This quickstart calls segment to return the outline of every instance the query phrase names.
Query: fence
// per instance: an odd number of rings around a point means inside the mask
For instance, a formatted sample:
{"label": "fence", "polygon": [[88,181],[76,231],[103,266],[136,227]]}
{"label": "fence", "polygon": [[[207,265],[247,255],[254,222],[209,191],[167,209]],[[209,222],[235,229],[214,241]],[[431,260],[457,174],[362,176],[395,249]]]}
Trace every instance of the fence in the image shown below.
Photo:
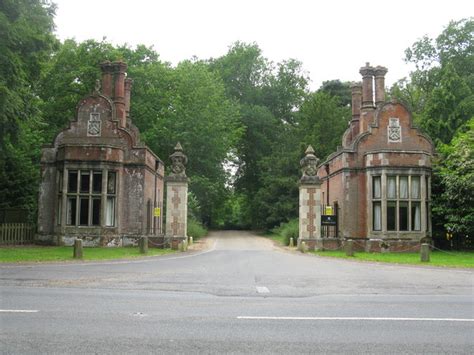
{"label": "fence", "polygon": [[31,223],[0,223],[0,245],[5,245],[9,244],[13,245],[33,243],[34,239],[35,229],[35,225]]}

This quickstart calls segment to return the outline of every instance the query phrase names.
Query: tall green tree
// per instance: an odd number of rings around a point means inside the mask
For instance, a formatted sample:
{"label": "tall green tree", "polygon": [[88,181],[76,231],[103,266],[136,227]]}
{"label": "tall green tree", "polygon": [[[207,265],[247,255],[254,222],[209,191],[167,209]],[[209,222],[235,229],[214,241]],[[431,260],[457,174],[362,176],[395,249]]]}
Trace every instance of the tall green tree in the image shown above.
{"label": "tall green tree", "polygon": [[0,208],[11,207],[19,207],[28,209],[32,219],[35,211],[39,175],[38,162],[38,154],[42,139],[41,131],[44,127],[39,96],[38,86],[43,66],[58,43],[53,33],[54,27],[54,5],[48,1],[34,0],[2,0],[0,4]]}

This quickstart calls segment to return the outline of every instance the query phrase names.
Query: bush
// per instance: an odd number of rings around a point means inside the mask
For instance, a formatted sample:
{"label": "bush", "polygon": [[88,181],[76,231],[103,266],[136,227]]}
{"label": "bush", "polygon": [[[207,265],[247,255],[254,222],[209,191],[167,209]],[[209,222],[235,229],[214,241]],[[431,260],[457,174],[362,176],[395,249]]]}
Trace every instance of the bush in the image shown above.
{"label": "bush", "polygon": [[187,233],[188,237],[193,237],[194,240],[198,239],[204,236],[208,233],[208,230],[199,222],[196,219],[188,217],[187,226]]}
{"label": "bush", "polygon": [[284,245],[289,245],[290,241],[290,238],[293,238],[295,243],[297,241],[299,233],[299,220],[297,219],[293,219],[285,223],[283,223],[278,227],[273,230],[273,232],[282,236]]}

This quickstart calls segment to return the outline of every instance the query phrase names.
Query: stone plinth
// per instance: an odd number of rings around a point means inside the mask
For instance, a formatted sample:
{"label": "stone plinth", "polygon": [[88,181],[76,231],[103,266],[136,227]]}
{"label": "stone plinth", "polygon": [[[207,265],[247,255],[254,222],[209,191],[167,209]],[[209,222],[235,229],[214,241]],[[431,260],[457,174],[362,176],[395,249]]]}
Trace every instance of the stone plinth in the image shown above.
{"label": "stone plinth", "polygon": [[167,178],[167,187],[166,232],[166,237],[171,238],[171,242],[173,249],[177,249],[179,242],[187,238],[187,205],[188,181],[174,181],[171,179]]}

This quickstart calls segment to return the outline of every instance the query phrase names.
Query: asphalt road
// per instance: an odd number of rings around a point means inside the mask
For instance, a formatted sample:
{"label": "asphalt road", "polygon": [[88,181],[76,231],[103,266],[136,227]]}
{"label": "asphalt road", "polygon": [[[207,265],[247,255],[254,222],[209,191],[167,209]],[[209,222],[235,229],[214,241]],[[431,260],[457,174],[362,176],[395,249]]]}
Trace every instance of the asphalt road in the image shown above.
{"label": "asphalt road", "polygon": [[474,347],[473,271],[357,262],[318,257],[285,251],[273,246],[271,241],[243,232],[215,232],[207,241],[206,246],[190,252],[131,261],[107,262],[85,262],[69,264],[9,265],[0,266],[0,333],[1,352],[7,354],[72,353],[335,353],[471,354]]}

